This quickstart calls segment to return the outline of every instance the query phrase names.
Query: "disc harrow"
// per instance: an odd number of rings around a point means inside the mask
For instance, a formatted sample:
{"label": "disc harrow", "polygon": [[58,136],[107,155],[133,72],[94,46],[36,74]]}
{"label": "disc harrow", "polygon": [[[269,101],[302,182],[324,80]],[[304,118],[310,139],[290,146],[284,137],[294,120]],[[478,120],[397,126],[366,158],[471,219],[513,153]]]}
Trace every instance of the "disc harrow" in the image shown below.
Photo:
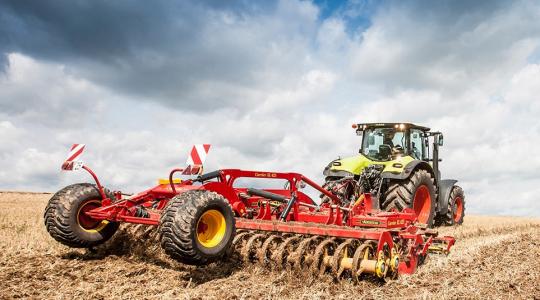
{"label": "disc harrow", "polygon": [[245,263],[259,264],[264,267],[269,267],[274,270],[282,270],[291,269],[299,271],[310,269],[314,275],[328,274],[337,279],[349,278],[359,282],[366,274],[387,280],[395,278],[398,274],[400,259],[400,249],[396,246],[390,247],[386,242],[377,253],[377,242],[372,240],[342,239],[333,237],[323,238],[319,236],[299,235],[284,235],[277,233],[255,231],[239,233],[234,240],[232,246],[233,251],[240,254],[241,260]]}

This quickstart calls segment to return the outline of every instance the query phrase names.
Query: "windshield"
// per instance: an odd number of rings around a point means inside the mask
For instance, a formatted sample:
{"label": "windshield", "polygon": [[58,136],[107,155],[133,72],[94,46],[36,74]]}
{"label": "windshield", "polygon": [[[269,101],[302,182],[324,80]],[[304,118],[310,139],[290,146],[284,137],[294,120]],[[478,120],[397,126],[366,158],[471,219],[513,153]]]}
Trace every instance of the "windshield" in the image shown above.
{"label": "windshield", "polygon": [[390,160],[397,155],[407,153],[407,144],[405,138],[405,132],[399,130],[391,127],[386,128],[369,128],[364,131],[362,145],[361,153],[373,160],[384,161]]}

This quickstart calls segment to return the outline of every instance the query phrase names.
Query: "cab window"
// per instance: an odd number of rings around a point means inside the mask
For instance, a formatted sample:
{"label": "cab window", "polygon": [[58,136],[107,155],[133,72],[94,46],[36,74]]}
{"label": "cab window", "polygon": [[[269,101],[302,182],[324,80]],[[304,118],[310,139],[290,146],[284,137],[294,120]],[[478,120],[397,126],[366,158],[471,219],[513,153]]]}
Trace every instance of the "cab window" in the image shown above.
{"label": "cab window", "polygon": [[408,149],[406,142],[406,136],[404,132],[391,127],[385,127],[381,128],[370,128],[364,131],[363,146],[362,144],[361,153],[371,159],[379,161],[387,161],[392,159],[392,157],[406,153]]}
{"label": "cab window", "polygon": [[422,134],[423,134],[421,130],[415,129],[411,129],[411,156],[416,159],[420,160],[424,158],[425,152],[425,151]]}

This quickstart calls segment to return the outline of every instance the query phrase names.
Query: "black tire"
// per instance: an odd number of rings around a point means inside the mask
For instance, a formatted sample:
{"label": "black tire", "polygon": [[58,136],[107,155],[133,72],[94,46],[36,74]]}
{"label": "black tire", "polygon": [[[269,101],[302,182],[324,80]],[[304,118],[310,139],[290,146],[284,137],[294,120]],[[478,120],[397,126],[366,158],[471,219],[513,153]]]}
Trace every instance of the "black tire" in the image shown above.
{"label": "black tire", "polygon": [[[97,188],[94,184],[84,183],[79,183],[65,187],[53,195],[46,206],[44,217],[45,225],[48,232],[55,240],[67,246],[75,248],[87,248],[99,245],[105,242],[112,237],[119,227],[119,223],[104,221],[95,221],[96,227],[91,226],[83,227],[80,222],[80,209],[88,205],[97,206],[101,204],[102,198]],[[115,198],[109,191],[105,189],[106,194],[112,199]]]}
{"label": "black tire", "polygon": [[[337,196],[342,201],[341,206],[348,206],[350,202],[355,200],[357,196],[355,192],[356,188],[356,182],[353,178],[341,177],[327,177],[322,187],[326,190]],[[333,203],[332,199],[324,194],[320,193],[321,203]]]}
{"label": "black tire", "polygon": [[[165,252],[172,258],[182,263],[192,265],[202,265],[210,263],[226,255],[228,250],[231,246],[235,233],[235,223],[234,214],[231,206],[227,200],[222,196],[214,192],[206,191],[188,191],[172,198],[163,212],[160,219],[159,232],[160,243]],[[198,234],[198,226],[202,216],[214,209],[219,212],[223,218],[226,226],[223,235],[217,244],[210,247],[205,246],[199,241]]]}
{"label": "black tire", "polygon": [[448,209],[446,214],[441,216],[442,222],[441,220],[442,225],[450,226],[455,225],[460,225],[463,223],[465,214],[465,198],[464,193],[462,188],[458,186],[454,186],[449,196],[448,203]]}
{"label": "black tire", "polygon": [[422,169],[416,169],[409,178],[402,180],[396,180],[391,182],[387,190],[384,194],[384,197],[381,206],[382,209],[386,211],[392,211],[394,210],[401,211],[407,208],[413,208],[414,203],[414,198],[418,191],[422,186],[426,187],[430,197],[430,207],[428,210],[429,214],[424,222],[420,222],[425,224],[429,227],[433,226],[436,208],[437,191],[434,179],[430,172]]}

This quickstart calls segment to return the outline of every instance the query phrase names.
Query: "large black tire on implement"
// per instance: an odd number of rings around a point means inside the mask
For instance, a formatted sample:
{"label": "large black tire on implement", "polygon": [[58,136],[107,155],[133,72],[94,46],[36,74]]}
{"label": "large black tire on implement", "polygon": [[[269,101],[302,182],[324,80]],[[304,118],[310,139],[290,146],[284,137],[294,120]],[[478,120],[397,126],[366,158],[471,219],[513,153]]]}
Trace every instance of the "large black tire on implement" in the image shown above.
{"label": "large black tire on implement", "polygon": [[454,186],[451,191],[449,196],[448,203],[448,209],[445,215],[440,216],[440,224],[450,226],[455,225],[461,225],[463,222],[465,214],[465,198],[464,193],[462,188],[458,186]]}
{"label": "large black tire on implement", "polygon": [[160,219],[159,232],[160,243],[166,254],[179,262],[192,265],[203,265],[214,261],[226,255],[232,243],[235,233],[235,221],[232,207],[224,197],[214,192],[199,190],[195,191],[188,191],[171,198]]}
{"label": "large black tire on implement", "polygon": [[435,214],[435,208],[437,196],[437,191],[434,178],[430,172],[422,169],[416,169],[408,179],[392,181],[384,195],[381,208],[386,211],[392,211],[394,210],[401,211],[406,208],[412,208],[417,214],[419,223],[425,224],[429,227],[433,226]]}
{"label": "large black tire on implement", "polygon": [[[84,212],[101,206],[102,198],[97,187],[93,184],[85,183],[79,183],[65,187],[53,195],[49,201],[46,207],[44,216],[46,229],[53,238],[64,245],[75,248],[87,248],[99,245],[105,242],[112,237],[120,225],[114,222],[95,220],[86,215]],[[105,192],[110,199],[114,199],[113,195],[105,188]]]}

